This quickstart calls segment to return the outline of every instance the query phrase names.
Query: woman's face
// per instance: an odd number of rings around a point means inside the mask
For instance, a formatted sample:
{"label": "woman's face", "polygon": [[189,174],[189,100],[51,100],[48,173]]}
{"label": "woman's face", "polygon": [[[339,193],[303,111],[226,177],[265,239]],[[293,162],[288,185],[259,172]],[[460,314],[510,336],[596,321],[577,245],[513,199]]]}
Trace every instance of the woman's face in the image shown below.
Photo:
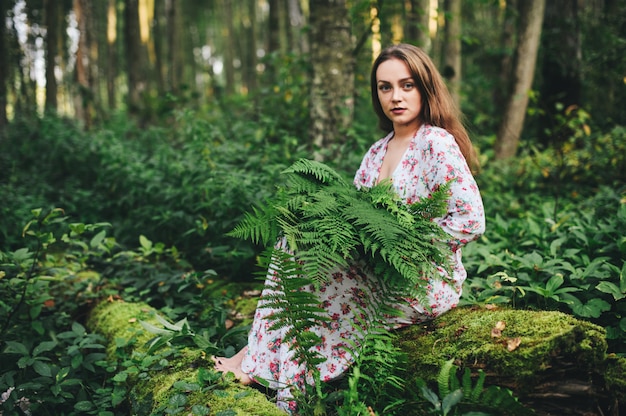
{"label": "woman's face", "polygon": [[414,127],[416,131],[420,126],[422,109],[422,97],[412,76],[407,65],[404,61],[395,58],[391,58],[381,63],[376,70],[376,81],[378,97],[385,115],[391,120],[396,131],[402,128]]}

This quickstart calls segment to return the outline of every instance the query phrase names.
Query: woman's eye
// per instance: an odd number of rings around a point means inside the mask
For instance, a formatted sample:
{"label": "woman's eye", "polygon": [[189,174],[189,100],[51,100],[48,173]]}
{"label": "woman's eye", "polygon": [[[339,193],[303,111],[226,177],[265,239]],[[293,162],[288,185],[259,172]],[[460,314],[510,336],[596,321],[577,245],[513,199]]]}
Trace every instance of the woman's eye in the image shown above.
{"label": "woman's eye", "polygon": [[409,90],[407,89],[412,89],[414,86],[414,84],[412,83],[405,83],[403,87],[403,88]]}
{"label": "woman's eye", "polygon": [[379,88],[379,90],[385,92],[385,91],[389,91],[390,90],[390,86],[388,85],[380,85]]}

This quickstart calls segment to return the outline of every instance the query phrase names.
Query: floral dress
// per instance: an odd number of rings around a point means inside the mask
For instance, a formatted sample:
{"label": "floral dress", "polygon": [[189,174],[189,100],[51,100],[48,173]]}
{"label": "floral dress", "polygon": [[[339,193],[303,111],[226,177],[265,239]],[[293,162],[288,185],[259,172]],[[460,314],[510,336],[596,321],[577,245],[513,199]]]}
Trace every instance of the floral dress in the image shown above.
{"label": "floral dress", "polygon": [[[424,307],[417,299],[399,299],[395,308],[403,312],[400,317],[388,317],[389,327],[409,325],[432,319],[457,305],[466,273],[461,260],[461,247],[483,234],[485,227],[484,210],[478,187],[454,138],[446,130],[423,124],[413,138],[391,178],[395,190],[408,204],[429,196],[432,191],[452,179],[447,214],[434,220],[449,234],[448,244],[452,261],[452,275],[445,280],[433,275],[427,288],[428,307]],[[331,319],[330,323],[313,329],[323,341],[316,348],[327,360],[318,366],[322,381],[329,381],[342,375],[354,361],[347,347],[352,343],[358,345],[360,332],[355,323],[368,319],[364,312],[383,289],[379,281],[362,264],[356,263],[347,269],[337,268],[331,272],[332,276],[316,293]],[[257,307],[248,341],[248,349],[242,363],[242,370],[254,379],[264,379],[270,388],[277,390],[277,405],[291,414],[296,411],[291,388],[303,389],[306,383],[313,383],[304,366],[295,363],[289,340],[283,336],[287,329],[270,330],[272,309]],[[393,136],[393,132],[372,145],[364,157],[353,181],[357,187],[371,187],[377,183],[388,144]],[[275,280],[270,268],[258,306],[265,304],[264,298],[274,292]],[[276,247],[287,249],[283,240]],[[448,273],[442,268],[437,268],[442,275]]]}

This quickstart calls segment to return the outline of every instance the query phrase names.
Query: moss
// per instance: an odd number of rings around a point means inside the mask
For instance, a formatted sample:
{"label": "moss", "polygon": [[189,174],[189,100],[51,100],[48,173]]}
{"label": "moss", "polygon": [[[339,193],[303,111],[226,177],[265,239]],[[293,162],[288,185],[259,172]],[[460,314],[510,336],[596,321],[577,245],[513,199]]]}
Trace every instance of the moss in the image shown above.
{"label": "moss", "polygon": [[622,402],[626,401],[626,358],[617,356],[612,354],[607,357],[604,368],[604,377],[608,390],[612,392],[616,397],[618,401]]}
{"label": "moss", "polygon": [[[400,345],[408,353],[412,372],[422,379],[434,381],[444,361],[454,357],[460,366],[479,368],[496,372],[499,376],[515,378],[521,385],[532,386],[533,378],[543,370],[550,368],[558,357],[565,356],[577,363],[581,369],[596,369],[604,360],[607,347],[604,329],[590,323],[578,320],[569,315],[558,312],[542,312],[505,309],[493,311],[463,308],[458,308],[442,316],[425,326],[414,326],[402,331]],[[492,330],[499,321],[505,322],[505,327],[500,336],[492,337]],[[507,348],[507,341],[520,337],[520,345],[510,352]]]}
{"label": "moss", "polygon": [[248,325],[252,322],[257,306],[259,298],[257,297],[242,297],[237,300],[235,304],[235,309],[238,313],[238,315],[242,318],[241,325]]}
{"label": "moss", "polygon": [[[157,415],[167,413],[167,409],[178,405],[175,395],[183,395],[185,402],[183,406],[188,414],[194,405],[206,406],[212,415],[223,410],[232,410],[238,415],[255,415],[264,416],[285,415],[265,395],[253,388],[241,385],[225,376],[208,387],[214,389],[208,391],[205,383],[199,381],[201,369],[211,370],[212,362],[206,360],[201,350],[190,348],[164,348],[151,355],[146,354],[144,346],[154,335],[143,329],[139,321],[143,320],[159,326],[158,322],[154,317],[157,312],[145,303],[101,302],[93,311],[88,321],[89,328],[104,335],[108,341],[107,354],[112,361],[118,356],[125,357],[127,366],[135,364],[134,376],[127,381],[132,414],[142,415],[146,414]],[[156,362],[156,366],[149,365]]]}

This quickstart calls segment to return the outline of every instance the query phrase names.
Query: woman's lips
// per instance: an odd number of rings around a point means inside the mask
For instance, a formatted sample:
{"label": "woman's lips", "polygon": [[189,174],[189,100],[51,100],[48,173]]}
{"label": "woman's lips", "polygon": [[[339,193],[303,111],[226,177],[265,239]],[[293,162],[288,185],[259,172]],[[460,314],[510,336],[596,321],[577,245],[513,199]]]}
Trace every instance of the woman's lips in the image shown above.
{"label": "woman's lips", "polygon": [[391,109],[391,111],[392,113],[398,115],[402,114],[407,110],[404,108],[395,108]]}

